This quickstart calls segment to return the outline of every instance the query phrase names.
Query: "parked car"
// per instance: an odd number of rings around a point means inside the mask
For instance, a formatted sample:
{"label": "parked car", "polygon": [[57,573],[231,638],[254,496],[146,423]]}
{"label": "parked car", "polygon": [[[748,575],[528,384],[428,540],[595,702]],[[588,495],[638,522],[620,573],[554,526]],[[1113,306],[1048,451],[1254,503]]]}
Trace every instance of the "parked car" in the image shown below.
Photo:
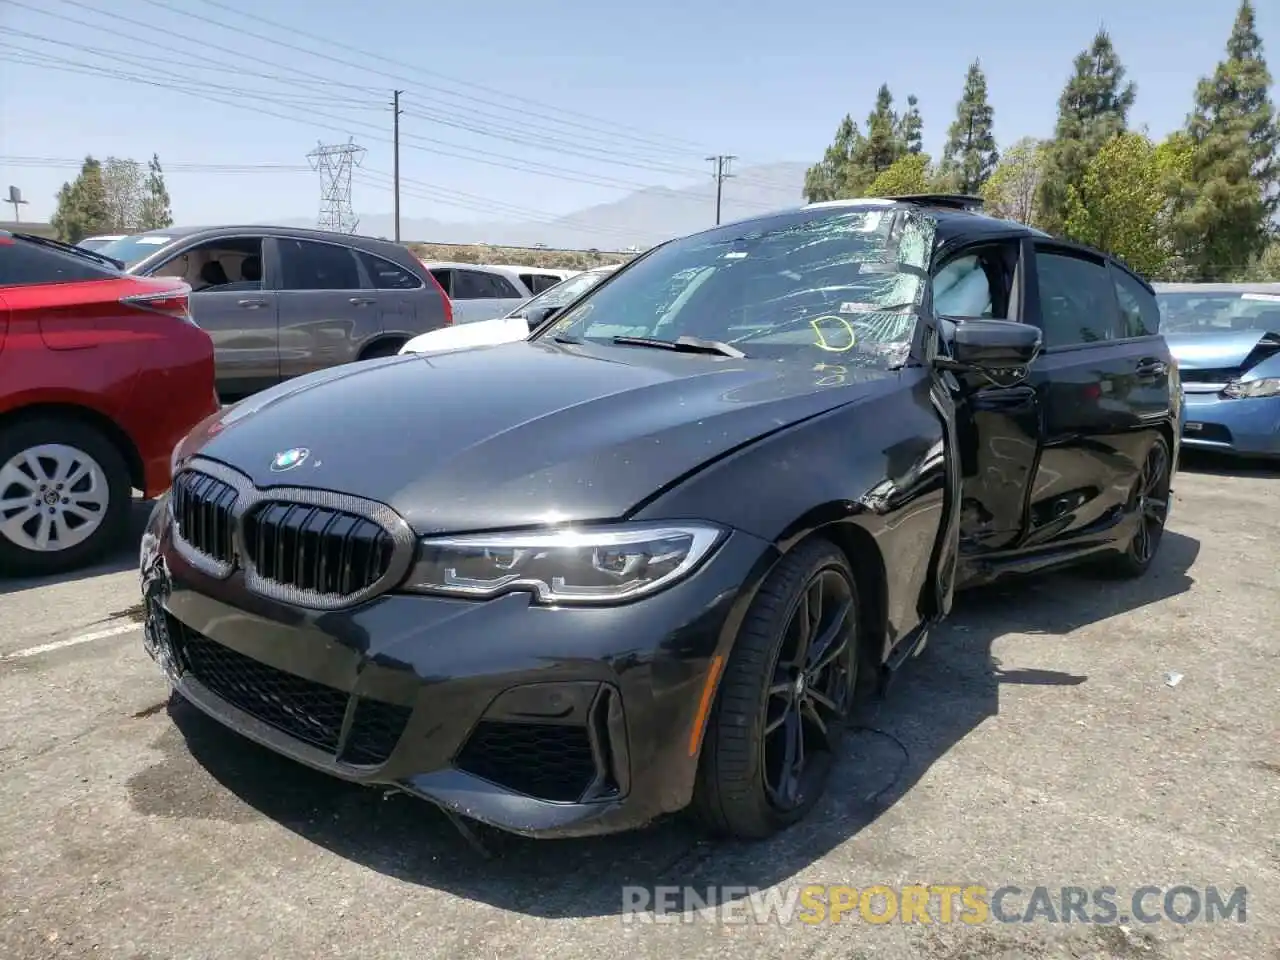
{"label": "parked car", "polygon": [[108,244],[118,240],[122,239],[127,235],[121,234],[111,234],[107,235],[100,235],[83,238],[76,245],[84,249],[91,251],[97,251]]}
{"label": "parked car", "polygon": [[1191,448],[1248,456],[1280,456],[1280,283],[1236,284],[1177,284],[1155,285],[1162,316],[1162,330],[1180,370],[1185,403],[1184,445]]}
{"label": "parked car", "polygon": [[123,261],[134,275],[181,278],[192,287],[191,310],[196,322],[212,336],[216,350],[218,390],[224,400],[236,400],[286,380],[347,362],[394,355],[408,338],[452,323],[452,308],[443,291],[414,255],[398,243],[325,231],[257,225],[156,230],[123,238],[97,251]]}
{"label": "parked car", "polygon": [[170,456],[177,442],[194,426],[219,408],[215,395],[213,347],[209,337],[190,321],[187,284],[175,279],[154,280],[130,276],[102,256],[46,238],[0,231],[0,573],[11,575],[51,574],[85,566],[119,545],[129,529],[133,488],[152,498],[166,490],[170,479]]}
{"label": "parked car", "polygon": [[514,272],[525,288],[535,295],[544,291],[575,275],[580,271],[566,269],[533,267],[522,265],[499,264],[495,266]]}
{"label": "parked car", "polygon": [[[714,228],[661,246],[624,266],[523,342],[339,368],[277,389],[206,422],[176,451],[173,490],[154,511],[141,557],[146,645],[178,692],[219,721],[275,751],[350,781],[391,786],[502,829],[538,836],[591,834],[629,828],[691,804],[717,833],[762,838],[803,818],[821,798],[852,704],[922,648],[959,588],[1020,572],[1085,561],[1125,578],[1146,574],[1161,542],[1179,450],[1177,385],[1149,284],[1106,255],[958,207],[956,197],[824,203]],[[428,416],[388,416],[388,400]]]}
{"label": "parked car", "polygon": [[415,337],[401,348],[400,353],[432,353],[508,342],[524,339],[541,323],[593,287],[618,267],[610,265],[580,272],[537,295],[522,302],[505,316],[444,328]]}
{"label": "parked car", "polygon": [[520,277],[519,268],[490,265],[425,261],[425,266],[451,300],[454,322],[464,324],[493,318],[504,314],[536,293]]}

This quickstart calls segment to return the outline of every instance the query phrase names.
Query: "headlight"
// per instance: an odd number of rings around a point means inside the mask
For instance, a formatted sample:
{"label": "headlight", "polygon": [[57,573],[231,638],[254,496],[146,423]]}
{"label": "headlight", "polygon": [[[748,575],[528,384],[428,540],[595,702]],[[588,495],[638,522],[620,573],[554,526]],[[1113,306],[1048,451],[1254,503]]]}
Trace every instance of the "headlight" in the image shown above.
{"label": "headlight", "polygon": [[539,602],[561,604],[606,604],[630,600],[659,591],[689,574],[710,554],[725,532],[710,524],[674,523],[437,538],[421,540],[419,559],[408,579],[405,588],[418,592],[470,598],[489,598],[515,591],[533,592]]}
{"label": "headlight", "polygon": [[1249,381],[1235,381],[1227,385],[1223,391],[1224,395],[1233,398],[1246,398],[1269,397],[1280,395],[1280,378],[1265,378]]}

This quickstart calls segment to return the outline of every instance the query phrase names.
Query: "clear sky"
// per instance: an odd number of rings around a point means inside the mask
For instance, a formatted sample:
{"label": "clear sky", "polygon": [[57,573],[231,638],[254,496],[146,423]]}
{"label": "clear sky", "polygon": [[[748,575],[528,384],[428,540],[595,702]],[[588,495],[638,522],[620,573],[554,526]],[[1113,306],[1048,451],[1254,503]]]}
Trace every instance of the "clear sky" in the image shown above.
{"label": "clear sky", "polygon": [[[709,153],[737,154],[739,166],[818,159],[846,111],[865,118],[880,82],[888,82],[900,106],[914,92],[924,115],[926,150],[939,154],[969,62],[979,56],[987,73],[1000,143],[1052,133],[1056,101],[1076,55],[1105,24],[1139,89],[1132,122],[1161,136],[1183,122],[1196,80],[1221,58],[1236,8],[1233,0],[1111,0],[876,3],[816,0],[804,5],[676,0],[608,5],[572,0],[440,4],[380,0],[0,0],[0,196],[14,183],[29,201],[23,219],[47,220],[58,185],[74,176],[76,158],[160,154],[179,224],[315,216],[320,185],[305,156],[316,143],[355,140],[367,149],[353,192],[356,211],[382,214],[391,210],[391,89],[404,89],[402,127],[403,215],[456,221],[542,219],[613,199],[645,185],[683,186],[710,175]],[[1259,2],[1259,29],[1280,74],[1280,3]]]}

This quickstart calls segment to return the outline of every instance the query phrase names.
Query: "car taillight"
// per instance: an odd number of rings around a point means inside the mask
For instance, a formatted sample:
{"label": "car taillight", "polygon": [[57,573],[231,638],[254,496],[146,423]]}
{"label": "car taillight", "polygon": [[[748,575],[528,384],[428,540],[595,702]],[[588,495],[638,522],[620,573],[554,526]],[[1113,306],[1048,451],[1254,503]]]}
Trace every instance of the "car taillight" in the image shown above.
{"label": "car taillight", "polygon": [[452,325],[454,321],[451,301],[440,282],[428,271],[427,276],[439,294],[443,303],[445,316],[444,325]]}
{"label": "car taillight", "polygon": [[190,314],[188,293],[182,290],[176,291],[170,290],[153,293],[140,294],[123,297],[120,302],[124,305],[159,314],[194,324]]}

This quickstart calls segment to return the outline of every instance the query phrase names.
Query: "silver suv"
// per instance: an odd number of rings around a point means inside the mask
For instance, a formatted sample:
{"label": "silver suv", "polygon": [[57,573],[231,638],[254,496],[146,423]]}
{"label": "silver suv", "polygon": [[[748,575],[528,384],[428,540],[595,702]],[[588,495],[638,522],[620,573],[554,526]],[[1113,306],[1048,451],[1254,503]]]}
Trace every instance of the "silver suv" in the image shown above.
{"label": "silver suv", "polygon": [[163,229],[119,238],[97,252],[124,262],[130,274],[179,277],[191,285],[190,309],[197,324],[210,334],[215,344],[218,392],[225,401],[236,400],[290,378],[351,361],[394,355],[412,336],[452,324],[452,307],[444,291],[419,260],[400,244],[378,239],[309,229],[257,226]]}

